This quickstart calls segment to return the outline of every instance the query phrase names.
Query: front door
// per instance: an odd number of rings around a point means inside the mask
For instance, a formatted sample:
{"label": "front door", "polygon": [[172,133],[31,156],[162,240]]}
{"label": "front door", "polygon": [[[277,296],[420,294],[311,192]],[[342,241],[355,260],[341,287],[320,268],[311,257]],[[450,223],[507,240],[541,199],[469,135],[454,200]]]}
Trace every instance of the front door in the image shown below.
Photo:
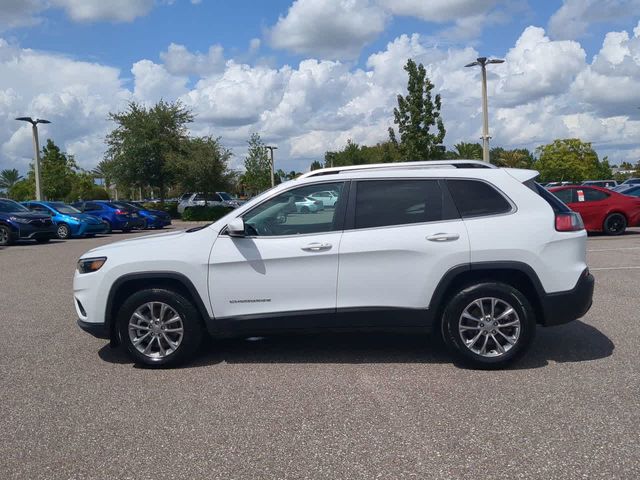
{"label": "front door", "polygon": [[317,205],[317,209],[308,198],[319,191],[332,190],[341,198],[347,194],[344,182],[326,182],[290,189],[260,204],[243,215],[246,232],[246,237],[231,237],[222,232],[213,247],[210,258],[209,290],[215,319],[258,319],[271,316],[288,316],[293,324],[300,318],[303,322],[305,315],[332,314],[336,306],[336,289],[338,266],[338,254],[342,233],[342,223],[344,215],[344,202],[338,201],[335,208]]}

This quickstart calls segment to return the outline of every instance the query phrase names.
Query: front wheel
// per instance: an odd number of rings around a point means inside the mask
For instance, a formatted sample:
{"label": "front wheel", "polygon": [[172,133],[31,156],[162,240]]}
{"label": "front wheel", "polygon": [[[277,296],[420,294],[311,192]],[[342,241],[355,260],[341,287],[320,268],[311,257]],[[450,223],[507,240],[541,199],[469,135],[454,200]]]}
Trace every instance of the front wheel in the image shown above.
{"label": "front wheel", "polygon": [[445,343],[464,362],[474,367],[488,369],[502,368],[513,362],[525,352],[530,345],[535,335],[535,314],[529,302],[520,291],[506,284],[489,282],[469,286],[461,290],[450,299],[444,313],[442,321],[442,335]]}
{"label": "front wheel", "polygon": [[0,246],[7,246],[12,244],[14,240],[13,239],[10,228],[4,225],[0,225]]}
{"label": "front wheel", "polygon": [[121,340],[130,356],[137,362],[153,367],[161,367],[174,366],[187,360],[194,355],[200,344],[203,334],[203,327],[200,315],[190,300],[174,290],[154,288],[139,291],[130,296],[123,304],[119,311],[117,322],[119,335]]}
{"label": "front wheel", "polygon": [[71,231],[68,225],[64,224],[59,224],[57,228],[57,234],[58,238],[65,240],[69,238],[71,235]]}
{"label": "front wheel", "polygon": [[625,232],[627,225],[627,221],[624,215],[617,213],[612,213],[605,218],[604,225],[604,230],[606,234],[614,236],[621,235]]}

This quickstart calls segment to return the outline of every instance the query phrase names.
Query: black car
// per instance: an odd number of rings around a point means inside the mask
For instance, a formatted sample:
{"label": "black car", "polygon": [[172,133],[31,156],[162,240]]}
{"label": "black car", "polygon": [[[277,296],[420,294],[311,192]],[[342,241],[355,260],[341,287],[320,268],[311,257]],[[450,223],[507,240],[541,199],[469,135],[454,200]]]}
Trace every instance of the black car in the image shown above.
{"label": "black car", "polygon": [[39,243],[46,243],[52,238],[56,237],[56,226],[52,220],[50,215],[32,212],[25,207],[9,199],[0,199],[0,246],[6,246],[11,244],[20,239],[32,239]]}

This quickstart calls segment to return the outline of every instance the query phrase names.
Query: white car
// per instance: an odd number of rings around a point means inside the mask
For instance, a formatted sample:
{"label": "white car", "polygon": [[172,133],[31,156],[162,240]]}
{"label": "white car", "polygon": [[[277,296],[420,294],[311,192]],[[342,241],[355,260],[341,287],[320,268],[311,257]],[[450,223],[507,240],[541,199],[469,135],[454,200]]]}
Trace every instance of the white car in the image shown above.
{"label": "white car", "polygon": [[310,199],[322,202],[324,207],[334,207],[338,199],[338,195],[332,191],[321,191],[309,196]]}
{"label": "white car", "polygon": [[315,200],[310,197],[299,197],[295,199],[295,208],[298,213],[313,213],[323,209],[323,205],[321,201]]}
{"label": "white car", "polygon": [[[557,325],[582,317],[591,306],[594,280],[586,265],[586,235],[580,216],[535,182],[536,171],[498,168],[476,161],[438,161],[359,166],[317,170],[271,189],[212,224],[183,231],[147,236],[100,246],[81,256],[74,279],[73,292],[80,327],[98,337],[110,339],[113,346],[121,343],[135,361],[152,366],[175,365],[194,355],[204,336],[253,336],[285,331],[321,331],[327,329],[385,329],[437,333],[457,356],[473,365],[485,368],[504,367],[524,353],[531,343],[537,326]],[[328,189],[337,192],[336,208],[321,215],[290,215],[292,202]]]}

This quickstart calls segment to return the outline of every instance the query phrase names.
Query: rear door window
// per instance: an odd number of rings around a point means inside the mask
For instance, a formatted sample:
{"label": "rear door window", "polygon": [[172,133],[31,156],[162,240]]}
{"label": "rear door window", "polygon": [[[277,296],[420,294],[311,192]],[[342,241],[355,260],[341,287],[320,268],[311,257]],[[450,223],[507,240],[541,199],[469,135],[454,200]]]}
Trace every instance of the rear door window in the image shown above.
{"label": "rear door window", "polygon": [[609,197],[609,195],[605,192],[598,190],[586,188],[585,190],[584,188],[584,201],[589,202],[596,201],[600,201],[605,199]]}
{"label": "rear door window", "polygon": [[355,228],[368,228],[439,221],[458,217],[451,205],[447,205],[444,193],[438,180],[375,180],[357,182],[355,213]]}
{"label": "rear door window", "polygon": [[493,187],[487,183],[477,180],[469,180],[447,179],[447,185],[460,214],[464,218],[503,214],[511,211],[512,207],[505,197]]}

